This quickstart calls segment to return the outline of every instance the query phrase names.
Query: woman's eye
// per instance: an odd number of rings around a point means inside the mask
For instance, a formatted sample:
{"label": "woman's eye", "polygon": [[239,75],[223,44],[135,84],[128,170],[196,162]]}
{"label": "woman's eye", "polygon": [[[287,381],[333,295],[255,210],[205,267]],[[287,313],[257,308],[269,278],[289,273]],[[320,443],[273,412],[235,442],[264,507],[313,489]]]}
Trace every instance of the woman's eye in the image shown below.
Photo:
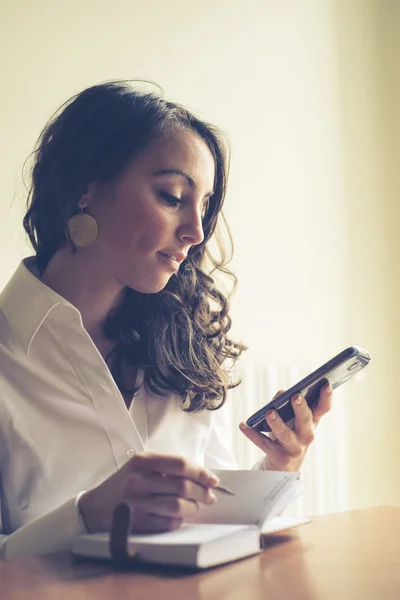
{"label": "woman's eye", "polygon": [[207,214],[209,206],[209,202],[207,202],[204,207],[203,210],[202,215],[202,219],[204,220]]}
{"label": "woman's eye", "polygon": [[162,198],[166,201],[169,206],[173,206],[174,207],[178,205],[184,203],[180,199],[172,195],[165,192],[161,192],[161,194]]}

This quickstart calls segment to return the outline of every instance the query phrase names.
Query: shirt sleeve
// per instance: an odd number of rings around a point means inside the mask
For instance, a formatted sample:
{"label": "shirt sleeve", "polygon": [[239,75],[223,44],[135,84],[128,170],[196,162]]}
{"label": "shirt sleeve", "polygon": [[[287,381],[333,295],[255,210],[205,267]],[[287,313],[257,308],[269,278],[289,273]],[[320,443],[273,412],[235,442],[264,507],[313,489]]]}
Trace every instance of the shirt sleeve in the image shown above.
{"label": "shirt sleeve", "polygon": [[79,512],[78,503],[79,499],[83,492],[82,492],[54,510],[27,524],[9,535],[3,535],[3,529],[0,529],[0,559],[9,559],[17,557],[45,554],[69,550],[71,542],[75,536],[86,532],[84,525]]}

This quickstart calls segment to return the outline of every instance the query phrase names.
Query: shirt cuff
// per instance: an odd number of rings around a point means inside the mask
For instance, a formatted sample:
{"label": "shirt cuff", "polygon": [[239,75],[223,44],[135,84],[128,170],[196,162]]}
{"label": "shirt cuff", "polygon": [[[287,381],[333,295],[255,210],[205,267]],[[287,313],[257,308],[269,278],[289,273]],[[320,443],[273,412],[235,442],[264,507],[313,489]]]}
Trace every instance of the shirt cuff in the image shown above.
{"label": "shirt cuff", "polygon": [[252,470],[269,470],[264,468],[265,460],[265,456],[264,456],[256,462],[252,468]]}
{"label": "shirt cuff", "polygon": [[83,492],[82,492],[54,510],[27,524],[2,540],[4,558],[8,559],[16,557],[38,555],[64,551],[69,551],[72,541],[76,536],[87,532],[79,512],[78,503],[79,499]]}

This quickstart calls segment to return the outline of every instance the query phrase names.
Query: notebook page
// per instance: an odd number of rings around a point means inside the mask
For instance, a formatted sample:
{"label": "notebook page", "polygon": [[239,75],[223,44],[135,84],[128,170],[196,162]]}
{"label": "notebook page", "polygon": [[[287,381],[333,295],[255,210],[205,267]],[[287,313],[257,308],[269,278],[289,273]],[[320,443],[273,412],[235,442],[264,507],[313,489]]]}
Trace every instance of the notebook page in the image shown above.
{"label": "notebook page", "polygon": [[311,522],[311,518],[305,517],[301,518],[297,517],[286,517],[278,516],[270,519],[263,524],[261,532],[263,534],[268,534],[277,532],[281,531],[304,524]]}
{"label": "notebook page", "polygon": [[282,504],[282,498],[292,496],[288,493],[298,480],[298,473],[271,471],[228,470],[230,471],[215,471],[216,475],[220,478],[221,484],[230,488],[235,492],[235,497],[215,490],[218,501],[212,506],[201,505],[197,513],[186,521],[201,523],[217,523],[254,525],[260,527],[267,516],[275,516],[274,507]]}

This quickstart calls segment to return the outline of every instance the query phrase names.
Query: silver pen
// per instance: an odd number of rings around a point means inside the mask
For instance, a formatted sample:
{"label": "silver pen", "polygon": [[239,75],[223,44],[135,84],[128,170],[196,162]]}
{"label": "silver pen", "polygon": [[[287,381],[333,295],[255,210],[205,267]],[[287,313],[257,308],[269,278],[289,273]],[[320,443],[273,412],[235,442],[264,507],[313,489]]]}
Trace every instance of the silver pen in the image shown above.
{"label": "silver pen", "polygon": [[211,489],[213,490],[217,490],[229,495],[235,495],[235,492],[231,489],[225,486],[219,485],[212,488]]}

